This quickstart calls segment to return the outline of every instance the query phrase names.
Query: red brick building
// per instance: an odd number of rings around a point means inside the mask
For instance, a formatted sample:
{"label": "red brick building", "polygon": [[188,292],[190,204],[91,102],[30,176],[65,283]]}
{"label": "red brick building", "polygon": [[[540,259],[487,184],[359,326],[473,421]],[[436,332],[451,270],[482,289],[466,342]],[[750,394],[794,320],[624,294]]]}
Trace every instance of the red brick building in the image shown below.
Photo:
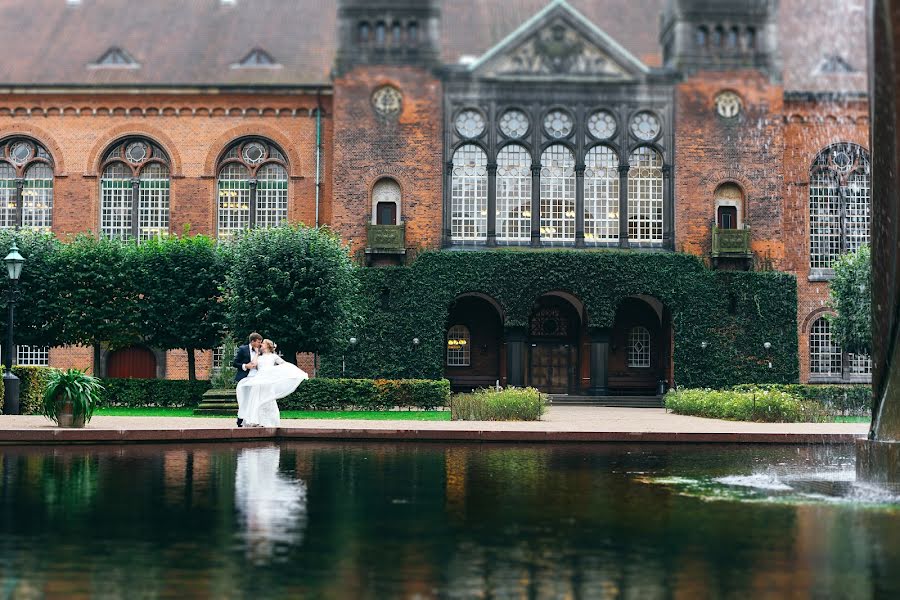
{"label": "red brick building", "polygon": [[[81,231],[140,238],[184,229],[224,237],[248,226],[264,227],[285,220],[332,225],[368,265],[404,263],[421,248],[478,249],[513,246],[693,253],[720,269],[783,270],[797,275],[800,378],[804,381],[865,381],[872,371],[867,358],[846,355],[832,343],[823,315],[833,260],[869,240],[869,184],[864,3],[803,0],[568,0],[349,0],[291,3],[275,0],[195,0],[177,5],[157,0],[129,4],[120,0],[29,0],[0,5],[0,30],[11,52],[0,67],[0,226],[48,228],[62,238]],[[671,371],[671,315],[653,298],[632,298],[617,314],[616,327],[600,341],[588,333],[580,300],[560,290],[536,304],[515,379],[557,392],[576,392],[597,379],[596,364],[604,361],[602,389],[648,390]],[[472,295],[453,304],[447,326],[447,374],[461,386],[508,380],[510,353],[502,334],[503,314],[491,299]],[[96,371],[111,375],[145,372],[175,379],[186,375],[184,356],[137,348],[104,357]],[[91,367],[90,350],[19,348],[20,361]],[[487,349],[479,359],[466,351],[475,345]],[[201,371],[210,367],[208,355],[197,362]]]}

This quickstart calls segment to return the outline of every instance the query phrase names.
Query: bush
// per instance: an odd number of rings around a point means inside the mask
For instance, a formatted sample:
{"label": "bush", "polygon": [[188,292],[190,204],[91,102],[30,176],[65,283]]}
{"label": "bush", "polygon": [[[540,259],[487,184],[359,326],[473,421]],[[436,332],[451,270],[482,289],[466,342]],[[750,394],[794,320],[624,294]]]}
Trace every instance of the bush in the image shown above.
{"label": "bush", "polygon": [[448,380],[383,380],[361,379],[337,379],[316,377],[303,382],[294,393],[278,402],[282,410],[385,410],[395,406],[428,409],[449,405],[450,385]]}
{"label": "bush", "polygon": [[453,396],[450,403],[452,420],[507,421],[538,421],[546,410],[546,396],[534,388],[520,388],[508,387],[498,391],[491,388],[477,390],[473,392]]}
{"label": "bush", "polygon": [[839,415],[870,416],[873,402],[871,385],[816,385],[794,384],[746,384],[734,386],[732,390],[750,392],[761,390],[778,391],[787,393],[801,400],[810,401],[818,404],[825,413],[835,416]]}
{"label": "bush", "polygon": [[665,407],[678,414],[742,421],[771,422],[816,422],[824,420],[826,416],[817,403],[802,400],[797,397],[783,391],[759,389],[755,391],[717,390],[703,389],[681,389],[668,392],[665,397]]}
{"label": "bush", "polygon": [[[12,371],[20,380],[20,414],[24,415],[31,414],[39,414],[46,382],[52,369],[48,367],[26,366],[13,366]],[[4,394],[4,386],[0,383],[0,413],[2,413]]]}
{"label": "bush", "polygon": [[237,352],[238,345],[232,338],[228,338],[223,341],[222,350],[222,364],[220,368],[212,370],[210,378],[210,384],[213,389],[233,389],[237,386],[234,377],[237,369],[232,366],[232,362]]}
{"label": "bush", "polygon": [[104,390],[101,395],[101,407],[191,407],[199,404],[205,391],[210,390],[210,383],[206,381],[172,380],[154,379],[130,379],[109,378],[101,380]]}

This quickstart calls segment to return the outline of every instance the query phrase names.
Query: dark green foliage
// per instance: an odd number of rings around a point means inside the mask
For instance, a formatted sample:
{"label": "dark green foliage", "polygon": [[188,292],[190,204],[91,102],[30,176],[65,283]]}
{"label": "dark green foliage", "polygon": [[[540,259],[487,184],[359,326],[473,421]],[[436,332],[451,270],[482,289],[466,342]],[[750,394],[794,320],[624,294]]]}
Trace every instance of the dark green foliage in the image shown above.
{"label": "dark green foliage", "polygon": [[200,403],[203,393],[210,389],[209,381],[170,380],[150,379],[127,379],[107,378],[102,380],[104,390],[101,396],[101,406],[108,407],[112,406],[133,407],[191,407],[196,406]]}
{"label": "dark green foliage", "polygon": [[[0,258],[5,257],[14,239],[18,247],[20,254],[26,259],[18,286],[21,296],[16,306],[15,325],[16,343],[28,345],[53,345],[60,337],[63,320],[59,318],[59,275],[61,271],[58,263],[60,244],[51,234],[24,230],[17,232],[4,230],[0,232]],[[0,288],[0,326],[5,335],[7,316],[8,288],[10,284],[4,267],[2,271],[3,284]]]}
{"label": "dark green foliage", "polygon": [[520,388],[508,387],[500,390],[495,390],[491,388],[476,390],[470,393],[457,394],[452,397],[450,404],[452,420],[505,421],[539,421],[547,408],[547,397],[534,388]]}
{"label": "dark green foliage", "polygon": [[403,380],[337,379],[317,377],[303,382],[294,393],[278,402],[281,410],[334,410],[345,409],[368,410],[385,410],[396,406],[426,409],[449,405],[450,387],[448,380]]}
{"label": "dark green foliage", "polygon": [[[449,306],[458,295],[468,292],[479,292],[496,300],[504,312],[506,328],[526,328],[535,301],[549,291],[567,291],[584,301],[589,330],[611,328],[618,305],[628,296],[647,295],[659,299],[672,313],[675,336],[675,380],[678,385],[720,387],[742,382],[795,382],[798,377],[796,318],[797,303],[796,282],[792,275],[775,272],[720,272],[707,269],[698,258],[683,254],[624,251],[524,251],[500,250],[488,252],[433,251],[424,253],[409,267],[366,269],[358,271],[361,287],[358,310],[361,324],[352,334],[359,342],[351,348],[345,337],[343,348],[324,357],[320,374],[340,375],[342,354],[346,358],[347,372],[355,377],[439,378],[443,376],[444,338]],[[421,341],[418,347],[412,344],[413,337]],[[764,350],[764,342],[772,344],[769,351]],[[709,346],[701,352],[704,340]]]}
{"label": "dark green foliage", "polygon": [[[20,394],[19,398],[20,404],[19,410],[21,415],[39,414],[46,382],[51,372],[50,368],[46,367],[24,366],[13,366],[12,371],[20,380]],[[4,393],[4,386],[0,384],[0,412],[2,412]]]}
{"label": "dark green foliage", "polygon": [[842,415],[850,415],[867,416],[871,415],[873,399],[871,386],[865,385],[815,385],[793,384],[747,384],[734,386],[736,391],[752,391],[757,389],[779,391],[787,393],[804,400],[808,400],[819,404],[826,413],[833,416]]}
{"label": "dark green foliage", "polygon": [[240,340],[249,332],[256,331],[277,342],[286,360],[294,361],[296,352],[327,352],[335,349],[341,340],[346,339],[352,319],[353,296],[357,285],[356,270],[338,236],[326,229],[315,229],[302,226],[285,225],[277,228],[251,230],[224,248],[230,255],[227,298],[229,329]]}
{"label": "dark green foliage", "polygon": [[838,313],[831,317],[831,333],[834,340],[845,352],[869,354],[872,347],[871,276],[871,264],[870,247],[862,246],[858,251],[841,256],[834,266],[834,279],[829,283],[830,295],[830,307]]}

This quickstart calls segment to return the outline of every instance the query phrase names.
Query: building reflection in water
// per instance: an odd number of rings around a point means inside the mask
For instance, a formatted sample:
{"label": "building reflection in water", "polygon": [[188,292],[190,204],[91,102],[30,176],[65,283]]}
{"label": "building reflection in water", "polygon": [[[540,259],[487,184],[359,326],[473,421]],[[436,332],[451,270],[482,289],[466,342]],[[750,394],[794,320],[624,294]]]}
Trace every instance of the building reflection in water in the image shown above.
{"label": "building reflection in water", "polygon": [[301,546],[307,519],[307,486],[302,480],[289,478],[279,472],[280,447],[244,448],[238,455],[235,476],[235,503],[238,517],[237,522],[238,534],[245,548],[248,560],[256,564],[264,564],[286,557],[289,548]]}

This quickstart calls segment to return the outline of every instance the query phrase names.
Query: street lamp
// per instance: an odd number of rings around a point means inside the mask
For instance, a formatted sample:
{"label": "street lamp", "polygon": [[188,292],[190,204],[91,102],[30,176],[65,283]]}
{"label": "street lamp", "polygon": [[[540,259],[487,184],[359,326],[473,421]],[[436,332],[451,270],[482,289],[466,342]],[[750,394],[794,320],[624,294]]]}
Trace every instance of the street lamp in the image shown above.
{"label": "street lamp", "polygon": [[17,285],[25,260],[18,251],[14,240],[12,245],[4,261],[6,265],[10,282],[8,300],[8,321],[6,350],[4,360],[5,371],[3,376],[4,384],[4,401],[3,414],[19,414],[19,396],[20,380],[11,372],[14,348],[14,313],[17,296]]}
{"label": "street lamp", "polygon": [[[350,348],[352,349],[356,345],[358,341],[356,337],[351,337],[349,338]],[[342,379],[345,375],[345,370],[346,366],[345,361],[345,355],[342,355]]]}

